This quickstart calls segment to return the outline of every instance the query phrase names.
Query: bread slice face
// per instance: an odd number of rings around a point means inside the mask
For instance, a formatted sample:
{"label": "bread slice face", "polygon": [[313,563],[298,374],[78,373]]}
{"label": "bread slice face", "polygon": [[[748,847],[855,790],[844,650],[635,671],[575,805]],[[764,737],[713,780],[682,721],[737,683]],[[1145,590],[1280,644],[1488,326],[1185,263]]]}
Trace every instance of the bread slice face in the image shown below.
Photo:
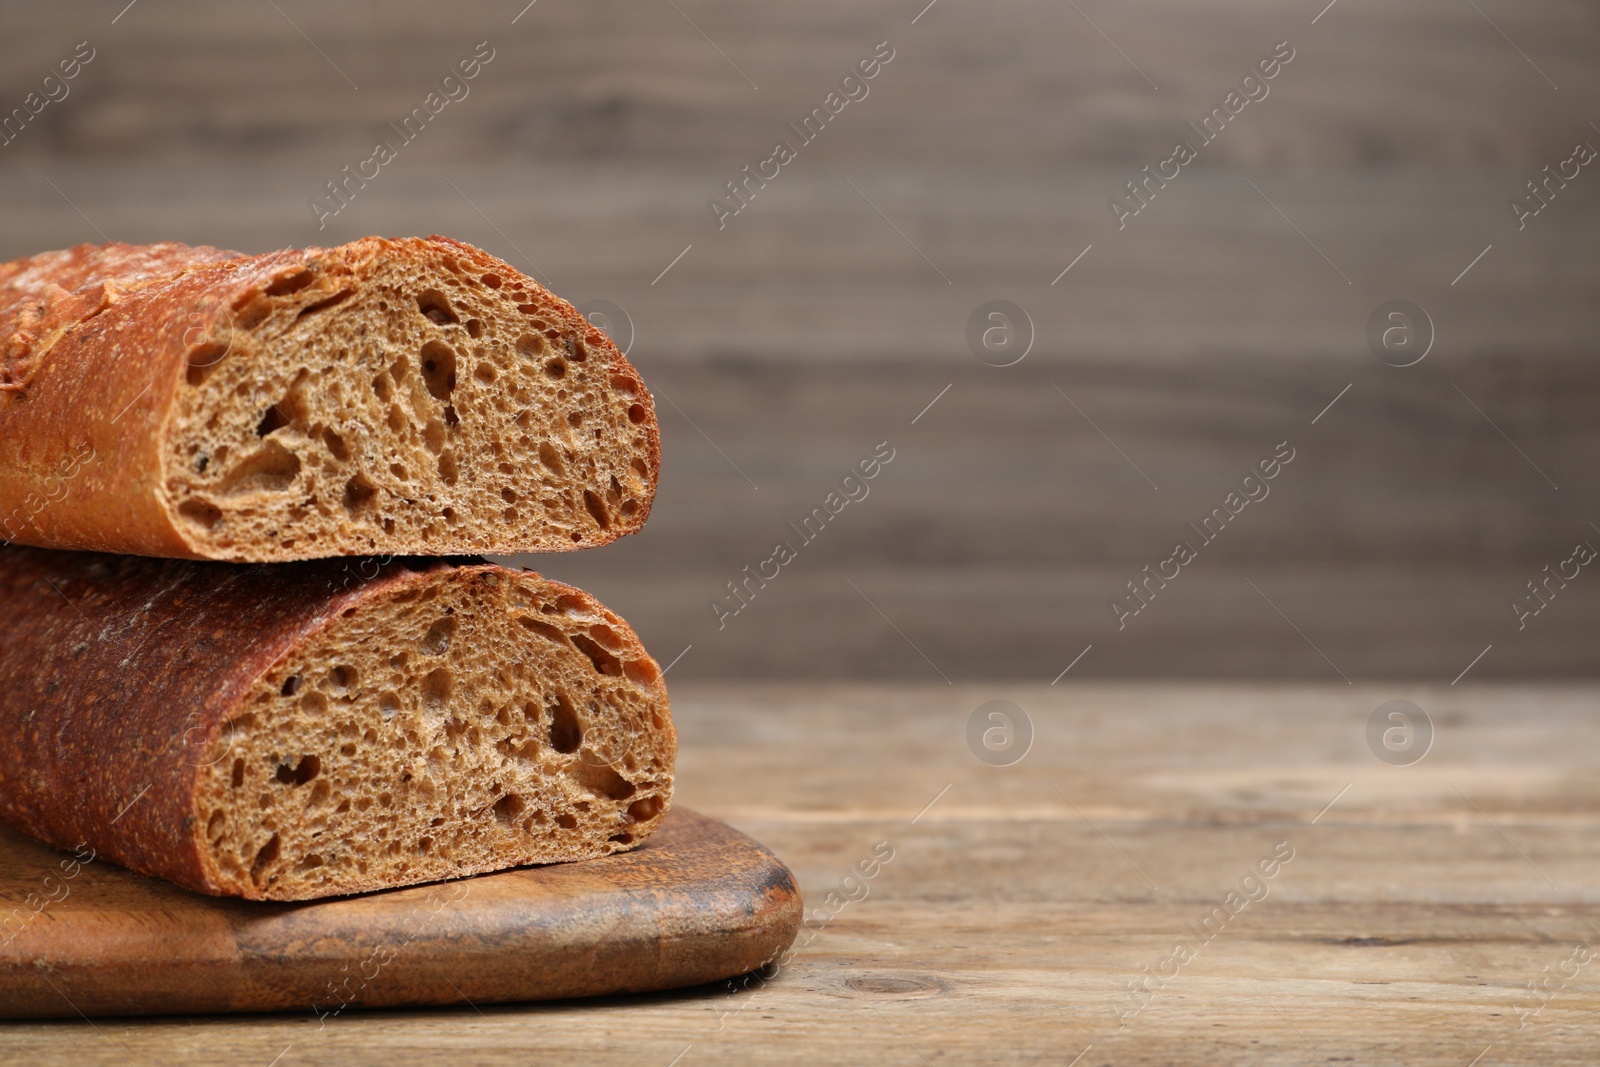
{"label": "bread slice face", "polygon": [[372,599],[305,640],[252,686],[201,758],[207,770],[197,788],[195,822],[213,882],[227,892],[273,899],[299,899],[433,880],[520,864],[588,859],[630,847],[655,828],[670,796],[673,753],[667,703],[657,668],[622,622],[577,590],[523,574],[455,570],[448,579],[409,583]]}
{"label": "bread slice face", "polygon": [[0,370],[0,536],[19,543],[182,557],[261,562],[362,554],[453,554],[572,550],[601,545],[643,526],[659,474],[659,432],[652,400],[635,370],[605,335],[565,302],[504,262],[464,243],[436,238],[368,238],[333,249],[309,248],[241,258],[203,248],[182,268],[184,246],[118,246],[51,254],[0,268],[0,331],[19,354]]}
{"label": "bread slice face", "polygon": [[0,589],[25,609],[0,621],[0,721],[12,742],[0,745],[0,816],[26,832],[66,847],[86,843],[102,857],[201,892],[269,900],[299,900],[389,888],[529,864],[594,858],[636,846],[656,828],[670,803],[677,740],[660,671],[624,622],[579,590],[535,575],[483,563],[332,561],[261,568],[13,549],[0,556]]}

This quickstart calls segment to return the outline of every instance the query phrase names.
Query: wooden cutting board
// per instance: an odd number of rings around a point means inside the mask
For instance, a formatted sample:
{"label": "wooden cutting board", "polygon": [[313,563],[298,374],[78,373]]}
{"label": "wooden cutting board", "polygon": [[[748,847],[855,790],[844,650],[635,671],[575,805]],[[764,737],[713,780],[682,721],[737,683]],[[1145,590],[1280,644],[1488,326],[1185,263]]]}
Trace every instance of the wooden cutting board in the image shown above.
{"label": "wooden cutting board", "polygon": [[506,1002],[655,990],[703,983],[750,972],[780,954],[794,940],[802,915],[802,899],[789,870],[761,844],[715,820],[677,807],[648,841],[633,851],[593,861],[526,868],[374,894],[292,904],[252,902],[198,895],[99,861],[82,862],[0,826],[0,1018],[299,1010],[327,1017],[362,1007]]}

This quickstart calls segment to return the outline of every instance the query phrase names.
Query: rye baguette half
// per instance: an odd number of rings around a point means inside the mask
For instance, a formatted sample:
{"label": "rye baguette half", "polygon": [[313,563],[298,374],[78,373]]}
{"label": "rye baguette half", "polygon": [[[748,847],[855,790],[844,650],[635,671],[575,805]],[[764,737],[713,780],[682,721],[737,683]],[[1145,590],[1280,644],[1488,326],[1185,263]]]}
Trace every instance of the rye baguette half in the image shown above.
{"label": "rye baguette half", "polygon": [[635,846],[657,826],[671,797],[676,739],[661,673],[627,625],[583,592],[534,574],[480,562],[344,560],[252,566],[14,548],[0,549],[0,820],[62,848],[86,845],[101,857],[199,892],[259,899],[295,900],[380,889],[535,863],[591,858]]}
{"label": "rye baguette half", "polygon": [[449,238],[368,238],[330,249],[289,250],[254,256],[178,244],[82,246],[0,264],[0,541],[167,557],[259,562],[364,554],[431,555],[573,550],[603,544],[643,526],[660,472],[659,432],[652,400],[637,373],[611,341],[566,302],[496,257]]}

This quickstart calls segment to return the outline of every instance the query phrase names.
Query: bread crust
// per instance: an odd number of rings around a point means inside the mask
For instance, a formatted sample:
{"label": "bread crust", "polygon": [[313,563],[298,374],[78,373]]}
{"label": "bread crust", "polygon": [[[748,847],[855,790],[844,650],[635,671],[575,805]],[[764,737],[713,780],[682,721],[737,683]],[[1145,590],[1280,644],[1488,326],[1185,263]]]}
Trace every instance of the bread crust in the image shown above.
{"label": "bread crust", "polygon": [[0,336],[4,337],[4,370],[0,382],[0,539],[65,548],[94,547],[151,555],[193,556],[158,502],[161,479],[161,425],[175,385],[173,357],[182,358],[182,332],[169,329],[175,304],[198,289],[184,277],[210,263],[227,272],[239,254],[171,244],[158,246],[86,245],[14,262],[0,288]]}
{"label": "bread crust", "polygon": [[[565,551],[602,544],[644,525],[660,470],[659,430],[650,396],[637,372],[609,339],[567,303],[495,256],[459,241],[435,235],[428,238],[366,238],[335,248],[290,249],[257,256],[183,244],[83,246],[0,264],[0,540],[32,545],[179,558],[274,561],[370,552],[429,554]],[[205,364],[265,301],[313,267],[318,284],[294,298],[308,304],[346,278],[359,283],[380,261],[414,265],[443,252],[477,275],[490,275],[519,290],[563,331],[580,340],[618,387],[636,392],[642,414],[644,495],[636,510],[574,544],[563,538],[512,537],[490,543],[449,536],[344,539],[289,547],[267,542],[216,549],[182,519],[170,491],[169,440],[190,363]]]}
{"label": "bread crust", "polygon": [[[404,559],[349,568],[352,561],[330,560],[266,566],[177,561],[13,547],[0,551],[0,819],[41,840],[66,848],[87,844],[98,856],[205,894],[296,900],[321,894],[264,888],[220,870],[206,841],[201,805],[205,774],[227,754],[227,735],[245,697],[270,669],[343,618],[430,583],[463,582],[481,600],[486,586],[515,581],[544,595],[572,598],[578,610],[600,615],[621,638],[623,659],[642,666],[644,686],[661,715],[642,746],[664,758],[669,777],[677,741],[659,672],[626,624],[576,588],[481,561]],[[657,826],[665,804],[632,830],[631,848]],[[405,883],[376,877],[340,891],[365,891]],[[514,865],[527,860],[510,860],[453,874]]]}

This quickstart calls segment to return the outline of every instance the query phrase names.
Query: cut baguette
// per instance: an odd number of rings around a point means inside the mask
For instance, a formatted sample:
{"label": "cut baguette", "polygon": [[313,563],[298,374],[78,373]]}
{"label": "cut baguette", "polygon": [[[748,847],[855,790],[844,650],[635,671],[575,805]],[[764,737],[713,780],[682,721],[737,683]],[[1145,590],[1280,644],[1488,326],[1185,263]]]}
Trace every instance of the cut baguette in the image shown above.
{"label": "cut baguette", "polygon": [[637,846],[658,824],[670,799],[677,740],[660,671],[626,624],[577,588],[482,562],[339,560],[257,567],[10,547],[0,554],[0,819],[62,848],[87,844],[100,857],[206,894],[292,901],[380,889],[527,864],[590,858]]}
{"label": "cut baguette", "polygon": [[502,261],[463,243],[440,237],[389,240],[373,237],[332,249],[289,250],[253,257],[174,244],[84,246],[0,265],[0,539],[35,545],[171,557],[261,562],[378,553],[429,555],[573,550],[606,543],[643,526],[659,473],[659,433],[652,400],[635,370],[605,335],[565,302]]}

